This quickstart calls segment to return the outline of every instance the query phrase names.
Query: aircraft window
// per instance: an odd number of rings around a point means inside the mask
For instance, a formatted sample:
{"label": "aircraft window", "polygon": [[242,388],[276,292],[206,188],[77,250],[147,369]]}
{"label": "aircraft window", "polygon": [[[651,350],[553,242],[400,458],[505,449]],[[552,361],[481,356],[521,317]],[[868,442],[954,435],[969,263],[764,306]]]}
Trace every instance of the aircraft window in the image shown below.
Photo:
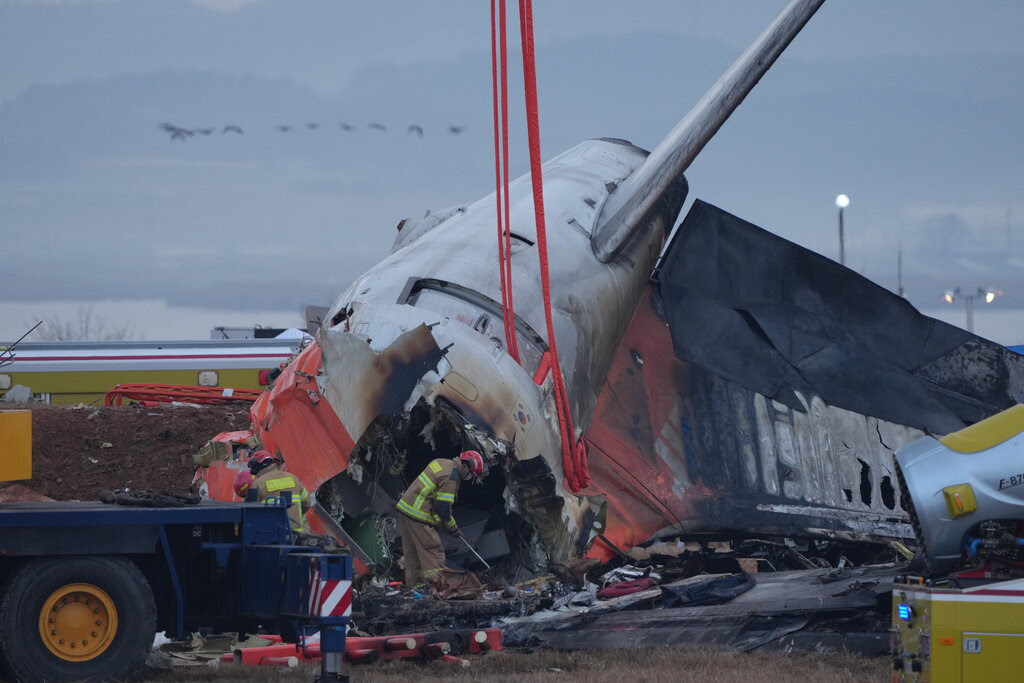
{"label": "aircraft window", "polygon": [[[424,279],[411,281],[399,302],[437,312],[459,321],[489,339],[500,348],[505,348],[505,341],[500,304],[480,293],[458,285],[437,280]],[[541,358],[548,345],[525,321],[516,316],[517,340],[524,369],[533,374],[539,366]]]}

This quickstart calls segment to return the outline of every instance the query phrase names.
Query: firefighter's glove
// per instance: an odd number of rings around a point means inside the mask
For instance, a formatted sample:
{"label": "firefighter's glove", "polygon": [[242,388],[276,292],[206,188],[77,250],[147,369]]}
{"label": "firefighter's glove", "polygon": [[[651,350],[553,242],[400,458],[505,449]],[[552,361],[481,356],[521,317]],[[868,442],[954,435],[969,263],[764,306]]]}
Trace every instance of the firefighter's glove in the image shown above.
{"label": "firefighter's glove", "polygon": [[461,537],[462,533],[458,526],[454,526],[447,527],[447,532],[451,535],[455,537]]}

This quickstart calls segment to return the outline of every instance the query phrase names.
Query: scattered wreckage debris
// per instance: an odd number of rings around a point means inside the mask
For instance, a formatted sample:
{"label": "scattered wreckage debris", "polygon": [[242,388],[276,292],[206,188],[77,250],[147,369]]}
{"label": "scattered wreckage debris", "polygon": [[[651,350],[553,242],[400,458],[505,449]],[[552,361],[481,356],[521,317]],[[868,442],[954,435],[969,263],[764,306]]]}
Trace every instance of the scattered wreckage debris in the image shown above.
{"label": "scattered wreckage debris", "polygon": [[598,592],[585,592],[573,597],[563,609],[503,620],[506,646],[536,646],[565,650],[644,647],[683,644],[711,645],[734,651],[743,652],[759,648],[810,651],[850,652],[873,656],[884,654],[889,648],[889,608],[892,580],[899,570],[891,565],[776,572],[701,575],[666,583],[606,600],[597,599]]}
{"label": "scattered wreckage debris", "polygon": [[[889,592],[904,556],[887,545],[850,542],[763,540],[688,542],[677,540],[627,550],[632,564],[619,559],[600,565],[589,561],[574,584],[552,574],[462,600],[446,600],[401,586],[362,588],[355,599],[353,618],[361,632],[379,636],[397,632],[437,629],[470,629],[501,625],[507,647],[541,647],[566,650],[696,643],[743,652],[754,648],[847,652],[876,656],[888,648]],[[561,567],[562,577],[572,573]]]}
{"label": "scattered wreckage debris", "polygon": [[422,592],[403,587],[399,590],[368,588],[357,591],[353,603],[353,621],[361,631],[371,635],[380,636],[396,632],[469,629],[489,627],[502,618],[527,615],[552,604],[552,599],[539,589],[523,589],[510,587],[499,591],[488,591],[475,598],[446,600],[431,592]]}
{"label": "scattered wreckage debris", "polygon": [[[269,634],[250,635],[241,641],[236,633],[203,635],[195,632],[190,640],[162,642],[149,657],[146,665],[153,670],[202,665],[215,667],[225,663],[246,666],[278,666],[294,668],[301,663],[317,662],[323,657],[318,632],[307,636],[298,643],[284,643],[279,635]],[[438,660],[466,667],[471,663],[461,657],[503,650],[502,632],[498,627],[394,634],[377,637],[351,634],[346,637],[345,662],[352,664],[370,664],[378,661],[401,660],[429,661]]]}
{"label": "scattered wreckage debris", "polygon": [[[644,557],[631,564],[590,565],[585,576],[594,579],[582,591],[554,576],[538,578],[462,600],[446,600],[399,585],[362,588],[355,599],[352,628],[346,644],[346,660],[353,664],[398,659],[430,660],[441,659],[466,667],[464,655],[515,647],[579,650],[688,644],[718,647],[731,651],[770,650],[856,653],[872,656],[883,653],[888,646],[888,601],[892,578],[900,569],[894,564],[853,566],[847,549],[835,549],[842,566],[790,571],[786,566],[814,558],[827,565],[823,551],[793,546],[797,555],[788,555],[774,543],[676,543],[661,543],[627,552]],[[315,635],[303,645],[283,644],[273,635],[241,645],[221,642],[216,648],[205,641],[183,653],[180,645],[171,645],[177,658],[240,664],[292,667],[320,657]],[[738,571],[702,573],[704,566],[728,569],[748,565],[754,573]],[[617,587],[621,595],[603,598],[604,592]],[[773,572],[773,563],[784,570]],[[880,555],[893,551],[876,549]]]}
{"label": "scattered wreckage debris", "polygon": [[[552,575],[532,579],[461,599],[440,599],[436,593],[422,593],[396,583],[383,586],[364,585],[355,597],[352,626],[346,642],[346,661],[356,665],[388,660],[441,661],[468,667],[467,655],[510,648],[541,648],[564,651],[667,646],[682,644],[713,647],[736,652],[763,650],[852,653],[873,656],[884,653],[889,645],[888,612],[892,579],[902,569],[893,563],[856,566],[850,556],[872,562],[895,552],[879,545],[869,554],[861,544],[810,547],[785,541],[700,542],[661,542],[625,551],[634,563],[621,561],[559,569],[561,574],[582,576],[583,589]],[[260,634],[241,644],[222,637],[199,639],[194,644],[168,644],[174,664],[218,662],[246,666],[294,667],[321,657],[315,634],[301,644],[282,644],[277,636]],[[794,570],[789,567],[833,563],[840,565]]]}
{"label": "scattered wreckage debris", "polygon": [[[468,660],[460,659],[461,655],[485,653],[502,649],[502,634],[500,628],[488,629],[442,630],[422,633],[405,633],[376,637],[356,636],[350,635],[346,637],[345,661],[354,664],[366,664],[378,661],[405,659],[414,659],[425,661],[437,659],[462,666],[469,666]],[[320,643],[313,637],[300,644],[279,643],[247,647],[237,647],[232,652],[221,655],[220,662],[248,665],[279,665],[294,666],[290,661],[310,661],[321,659]]]}
{"label": "scattered wreckage debris", "polygon": [[241,640],[237,633],[210,634],[192,633],[190,638],[182,641],[168,640],[164,634],[158,634],[153,651],[147,661],[147,668],[166,670],[173,668],[203,665],[217,666],[223,655],[228,654],[237,649],[264,646],[282,642],[279,635],[251,635]]}

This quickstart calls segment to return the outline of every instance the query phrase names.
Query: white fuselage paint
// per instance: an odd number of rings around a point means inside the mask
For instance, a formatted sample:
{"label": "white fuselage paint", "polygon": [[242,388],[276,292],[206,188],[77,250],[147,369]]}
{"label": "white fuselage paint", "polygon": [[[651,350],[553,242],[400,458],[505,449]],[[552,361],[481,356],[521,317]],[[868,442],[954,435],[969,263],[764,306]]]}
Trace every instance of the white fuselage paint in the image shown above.
{"label": "white fuselage paint", "polygon": [[[368,341],[371,348],[380,352],[404,332],[424,323],[435,326],[431,330],[440,348],[452,345],[445,356],[450,366],[444,380],[434,385],[427,399],[443,396],[467,415],[481,416],[494,437],[512,442],[517,460],[544,456],[560,488],[564,486],[559,426],[553,401],[551,375],[539,386],[532,380],[544,347],[534,342],[530,333],[517,335],[524,366],[517,364],[506,351],[500,308],[502,298],[497,247],[495,195],[491,194],[475,203],[404,225],[390,255],[350,285],[329,310],[327,321],[342,311],[351,311],[344,322],[320,333],[318,341],[329,359],[332,344],[342,344],[342,335],[351,334]],[[553,324],[576,432],[573,443],[590,422],[598,392],[663,244],[667,220],[660,218],[641,228],[617,260],[603,264],[593,255],[590,231],[609,192],[642,163],[647,154],[630,144],[614,141],[590,139],[544,164],[543,175]],[[515,312],[546,346],[547,338],[539,264],[532,188],[528,174],[510,183],[510,227],[513,234],[512,291]],[[586,501],[565,494],[564,520],[570,530],[576,529]],[[337,412],[344,393],[342,388],[326,394]],[[410,286],[424,280],[431,284],[409,298]],[[479,305],[480,296],[496,304],[497,309]]]}

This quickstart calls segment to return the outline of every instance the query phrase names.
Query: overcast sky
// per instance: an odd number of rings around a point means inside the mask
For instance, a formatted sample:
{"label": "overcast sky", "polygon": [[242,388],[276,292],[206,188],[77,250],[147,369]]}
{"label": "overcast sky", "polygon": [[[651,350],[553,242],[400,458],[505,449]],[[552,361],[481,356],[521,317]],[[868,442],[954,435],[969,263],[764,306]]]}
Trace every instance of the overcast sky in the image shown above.
{"label": "overcast sky", "polygon": [[[16,339],[35,316],[71,318],[84,306],[146,338],[204,338],[214,325],[298,325],[303,304],[329,304],[348,282],[386,254],[399,219],[487,195],[492,183],[489,5],[485,0],[384,2],[289,0],[0,0],[0,232],[3,252],[0,339]],[[1024,3],[950,0],[829,0],[688,172],[692,198],[699,197],[829,257],[837,257],[835,195],[846,192],[847,264],[891,290],[897,287],[897,254],[900,250],[907,298],[925,312],[963,326],[964,307],[939,303],[944,288],[999,287],[1006,295],[975,312],[976,331],[1002,343],[1024,343],[1024,204],[1021,200],[1024,104]],[[534,6],[543,156],[549,158],[587,137],[620,136],[650,149],[784,4],[782,0],[675,0],[653,1],[542,0]],[[160,122],[214,131],[175,141],[157,127]],[[521,133],[513,139],[513,173],[527,170]],[[517,106],[512,125],[523,129]]]}

